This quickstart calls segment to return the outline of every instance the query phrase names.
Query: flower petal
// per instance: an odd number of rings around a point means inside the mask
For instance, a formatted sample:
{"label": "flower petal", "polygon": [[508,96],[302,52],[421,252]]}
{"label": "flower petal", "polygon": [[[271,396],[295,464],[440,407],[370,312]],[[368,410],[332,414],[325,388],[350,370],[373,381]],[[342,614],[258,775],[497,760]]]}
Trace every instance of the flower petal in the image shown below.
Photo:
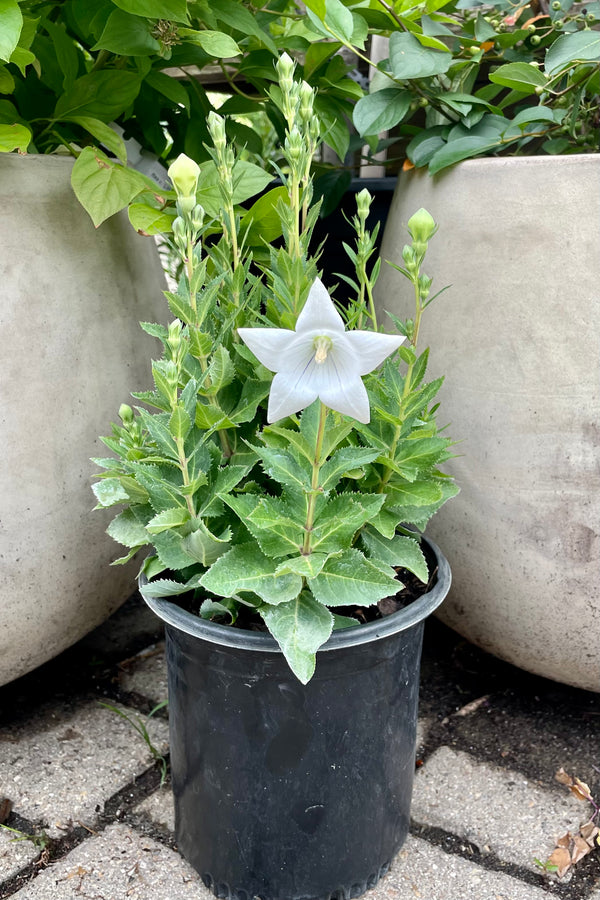
{"label": "flower petal", "polygon": [[255,327],[257,328],[238,328],[238,334],[241,338],[262,364],[271,371],[277,371],[289,364],[293,344],[297,343],[297,336],[295,332],[288,329]]}
{"label": "flower petal", "polygon": [[271,386],[267,415],[267,422],[272,423],[300,411],[308,406],[317,398],[318,394],[306,381],[294,374],[286,373],[276,373]]}
{"label": "flower petal", "polygon": [[308,331],[318,332],[330,330],[336,333],[344,333],[344,323],[342,318],[335,308],[330,296],[322,282],[317,278],[311,287],[305,304],[297,319],[295,332],[300,333]]}
{"label": "flower petal", "polygon": [[367,391],[360,377],[356,375],[349,380],[339,381],[335,388],[323,390],[318,394],[321,400],[325,405],[338,412],[351,417],[364,424],[370,422],[370,406]]}
{"label": "flower petal", "polygon": [[346,342],[356,362],[356,370],[359,375],[364,375],[372,371],[402,344],[405,339],[402,335],[393,335],[364,331],[347,331],[344,336]]}

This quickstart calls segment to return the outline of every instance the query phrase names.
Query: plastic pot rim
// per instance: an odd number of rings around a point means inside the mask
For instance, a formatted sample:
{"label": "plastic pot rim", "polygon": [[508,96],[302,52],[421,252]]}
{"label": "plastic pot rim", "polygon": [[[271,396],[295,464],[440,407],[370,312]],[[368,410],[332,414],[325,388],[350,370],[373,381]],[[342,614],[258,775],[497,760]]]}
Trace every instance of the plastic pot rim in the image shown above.
{"label": "plastic pot rim", "polygon": [[[317,652],[328,651],[350,647],[382,639],[408,629],[424,620],[438,608],[448,594],[451,582],[451,570],[448,562],[438,546],[431,539],[421,536],[436,557],[437,577],[434,587],[399,611],[376,621],[335,631]],[[281,653],[280,647],[270,634],[241,629],[215,623],[188,612],[166,598],[145,597],[143,589],[148,579],[142,574],[138,579],[139,590],[148,607],[165,623],[187,634],[218,645],[239,649],[273,653]]]}

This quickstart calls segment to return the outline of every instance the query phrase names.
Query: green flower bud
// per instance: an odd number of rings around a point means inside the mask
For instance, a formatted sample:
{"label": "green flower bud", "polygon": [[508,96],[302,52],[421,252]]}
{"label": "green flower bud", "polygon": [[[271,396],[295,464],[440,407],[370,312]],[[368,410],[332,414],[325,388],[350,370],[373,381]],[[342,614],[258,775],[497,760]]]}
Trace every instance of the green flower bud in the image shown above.
{"label": "green flower bud", "polygon": [[207,126],[215,147],[218,151],[226,147],[226,143],[225,120],[219,115],[212,110],[207,117]]}
{"label": "green flower bud", "polygon": [[118,414],[124,426],[130,424],[134,421],[134,414],[132,409],[129,405],[125,404],[121,404]]}
{"label": "green flower bud", "polygon": [[292,90],[293,86],[293,77],[295,66],[294,62],[288,54],[285,51],[280,57],[276,66],[276,70],[280,86],[284,93]]}
{"label": "green flower bud", "polygon": [[414,248],[408,245],[404,245],[402,252],[402,256],[407,269],[410,272],[416,270],[417,264]]}
{"label": "green flower bud", "polygon": [[176,160],[171,165],[168,170],[168,174],[179,196],[195,196],[200,169],[196,162],[188,157],[184,154],[180,154]]}
{"label": "green flower bud", "polygon": [[178,349],[181,343],[181,338],[182,322],[176,318],[168,327],[168,335],[167,342],[174,355]]}
{"label": "green flower bud", "polygon": [[429,295],[432,282],[433,279],[431,277],[424,274],[421,274],[419,278],[419,291],[421,299],[425,300]]}
{"label": "green flower bud", "polygon": [[426,244],[429,239],[436,233],[437,226],[433,218],[427,210],[421,208],[410,218],[407,224],[408,230],[414,242],[421,242]]}
{"label": "green flower bud", "polygon": [[195,193],[187,196],[179,196],[176,204],[178,213],[182,216],[190,215],[196,204]]}
{"label": "green flower bud", "polygon": [[371,204],[373,199],[368,190],[364,188],[356,195],[357,210],[358,216],[362,219],[366,219],[369,213]]}
{"label": "green flower bud", "polygon": [[201,229],[203,224],[205,212],[203,207],[199,204],[196,204],[193,209],[191,215],[192,227],[197,231]]}

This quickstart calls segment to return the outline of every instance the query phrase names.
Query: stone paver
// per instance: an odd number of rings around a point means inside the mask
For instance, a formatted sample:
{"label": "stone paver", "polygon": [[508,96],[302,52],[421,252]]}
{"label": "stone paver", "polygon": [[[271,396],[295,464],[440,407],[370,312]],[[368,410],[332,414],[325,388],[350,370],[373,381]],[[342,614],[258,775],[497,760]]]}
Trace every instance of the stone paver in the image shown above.
{"label": "stone paver", "polygon": [[136,812],[141,813],[149,817],[153,823],[166,828],[173,833],[175,828],[174,815],[174,804],[172,791],[169,786],[165,786],[148,797],[135,808]]}
{"label": "stone paver", "polygon": [[121,668],[119,679],[120,686],[124,691],[137,693],[156,703],[167,700],[167,673],[164,641],[128,660]]}
{"label": "stone paver", "polygon": [[374,889],[365,895],[365,900],[433,900],[548,900],[548,894],[542,890],[501,873],[487,870],[463,858],[443,852],[440,848],[433,846],[418,838],[410,837],[396,858],[389,872]]}
{"label": "stone paver", "polygon": [[441,828],[475,844],[481,852],[492,852],[502,860],[515,863],[539,873],[533,858],[547,859],[554,847],[555,839],[569,830],[576,831],[588,811],[583,804],[566,792],[548,790],[531,783],[521,774],[477,761],[468,754],[441,747],[426,763],[416,777],[413,797],[412,816],[417,822]]}
{"label": "stone paver", "polygon": [[[80,821],[91,826],[96,817],[96,807],[102,809],[106,799],[130,782],[152,764],[152,756],[144,740],[124,718],[92,699],[74,707],[58,704],[36,719],[4,732],[0,744],[0,782],[3,794],[12,800],[14,811],[33,822],[43,820],[50,835],[60,836],[70,824]],[[168,726],[164,721],[153,718],[146,724],[153,745],[162,752],[167,750]],[[130,717],[145,718],[129,710],[124,710]]]}
{"label": "stone paver", "polygon": [[19,836],[0,828],[0,878],[7,879],[11,877],[38,857],[40,852],[30,841],[20,840],[14,840]]}
{"label": "stone paver", "polygon": [[175,852],[147,837],[143,837],[124,825],[117,824],[109,827],[101,834],[85,841],[66,856],[43,871],[25,887],[13,895],[14,900],[208,900],[212,897],[192,868]]}

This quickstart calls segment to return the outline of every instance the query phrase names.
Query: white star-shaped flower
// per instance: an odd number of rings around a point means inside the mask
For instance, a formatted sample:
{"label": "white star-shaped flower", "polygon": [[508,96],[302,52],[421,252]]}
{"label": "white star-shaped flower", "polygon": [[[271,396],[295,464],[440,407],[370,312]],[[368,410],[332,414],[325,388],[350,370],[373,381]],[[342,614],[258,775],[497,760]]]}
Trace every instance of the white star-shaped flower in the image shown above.
{"label": "white star-shaped flower", "polygon": [[270,390],[267,420],[271,423],[304,409],[318,398],[329,408],[366,424],[370,418],[368,394],[360,377],[371,371],[400,346],[405,337],[358,330],[346,331],[343,322],[322,282],[317,278],[311,288],[305,305],[298,317],[295,330],[275,328],[238,328],[238,335],[266,368],[276,373]]}

